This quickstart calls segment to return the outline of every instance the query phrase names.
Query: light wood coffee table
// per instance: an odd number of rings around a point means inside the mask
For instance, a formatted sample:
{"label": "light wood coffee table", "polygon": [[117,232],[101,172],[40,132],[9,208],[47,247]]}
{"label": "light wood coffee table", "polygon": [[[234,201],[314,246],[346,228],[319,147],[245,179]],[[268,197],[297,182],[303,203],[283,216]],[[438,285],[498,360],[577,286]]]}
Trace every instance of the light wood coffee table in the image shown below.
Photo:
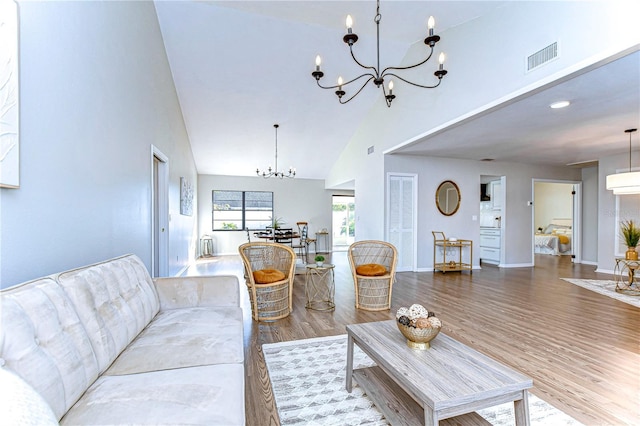
{"label": "light wood coffee table", "polygon": [[[529,415],[527,390],[534,385],[531,379],[512,369],[441,333],[431,343],[431,348],[423,351],[415,350],[408,347],[394,320],[350,325],[346,327],[348,336],[346,390],[351,393],[353,377],[392,425],[436,425],[442,420],[455,417],[455,424],[489,424],[474,411],[507,402],[514,402],[516,426],[529,426]],[[353,356],[355,342],[378,366],[353,370]]]}

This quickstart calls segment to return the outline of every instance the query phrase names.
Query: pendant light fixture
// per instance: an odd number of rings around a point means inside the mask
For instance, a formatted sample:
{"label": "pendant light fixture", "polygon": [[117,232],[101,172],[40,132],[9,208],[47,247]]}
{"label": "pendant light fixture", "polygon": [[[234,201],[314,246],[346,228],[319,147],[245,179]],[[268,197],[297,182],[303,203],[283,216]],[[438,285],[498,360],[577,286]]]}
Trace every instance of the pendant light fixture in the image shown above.
{"label": "pendant light fixture", "polygon": [[640,172],[631,172],[631,137],[632,133],[638,130],[635,128],[625,130],[625,133],[629,133],[629,172],[618,173],[606,176],[606,190],[612,190],[615,195],[634,194],[640,194]]}
{"label": "pendant light fixture", "polygon": [[[342,77],[338,77],[337,85],[331,86],[323,86],[319,80],[325,75],[321,69],[321,56],[316,56],[315,69],[311,74],[316,80],[319,87],[325,89],[334,89],[340,103],[345,104],[356,97],[370,81],[383,90],[386,105],[390,107],[393,100],[397,96],[393,94],[394,83],[391,77],[417,87],[431,89],[439,86],[447,72],[444,68],[445,53],[439,53],[439,68],[433,73],[437,79],[437,83],[433,85],[423,85],[412,82],[394,72],[406,70],[418,67],[426,63],[433,56],[435,44],[440,40],[440,36],[434,34],[435,21],[433,16],[429,17],[427,24],[428,34],[424,42],[430,49],[427,58],[413,65],[401,67],[389,67],[382,69],[380,65],[380,24],[381,20],[380,5],[380,0],[377,0],[377,12],[374,19],[377,31],[377,66],[371,66],[363,65],[356,57],[353,50],[353,46],[359,38],[353,31],[353,21],[351,15],[347,15],[346,21],[347,33],[342,39],[349,47],[351,56],[357,65],[364,69],[370,71],[345,82]],[[363,85],[356,89],[355,93],[346,99],[342,98],[346,95],[345,86],[365,78]],[[384,87],[385,77],[389,77],[388,90]]]}
{"label": "pendant light fixture", "polygon": [[282,171],[278,171],[278,143],[277,134],[279,126],[278,124],[274,124],[275,132],[275,168],[272,169],[271,165],[269,165],[266,171],[260,171],[260,168],[256,169],[257,175],[266,179],[267,178],[274,177],[282,179],[286,177],[287,178],[294,178],[296,174],[296,168],[290,167],[287,172]]}

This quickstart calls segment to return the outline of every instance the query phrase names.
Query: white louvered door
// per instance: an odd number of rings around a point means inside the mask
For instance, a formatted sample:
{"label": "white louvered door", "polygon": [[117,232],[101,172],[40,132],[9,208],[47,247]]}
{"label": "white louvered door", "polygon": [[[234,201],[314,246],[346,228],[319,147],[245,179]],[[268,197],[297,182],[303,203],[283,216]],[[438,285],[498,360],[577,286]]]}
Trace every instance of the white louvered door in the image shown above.
{"label": "white louvered door", "polygon": [[417,175],[410,174],[390,173],[387,176],[387,234],[388,241],[396,247],[398,254],[397,271],[415,271],[417,254],[416,245],[416,222],[417,214],[416,210],[417,202]]}

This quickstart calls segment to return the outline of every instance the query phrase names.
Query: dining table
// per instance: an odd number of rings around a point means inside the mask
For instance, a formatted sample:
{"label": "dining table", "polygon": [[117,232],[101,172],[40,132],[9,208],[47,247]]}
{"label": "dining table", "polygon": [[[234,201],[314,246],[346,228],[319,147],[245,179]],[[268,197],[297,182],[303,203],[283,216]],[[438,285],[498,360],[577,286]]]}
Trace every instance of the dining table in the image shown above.
{"label": "dining table", "polygon": [[292,244],[293,240],[299,238],[299,234],[296,232],[294,232],[292,228],[281,228],[274,230],[267,230],[254,232],[254,237],[262,239],[266,241],[270,241],[283,244]]}

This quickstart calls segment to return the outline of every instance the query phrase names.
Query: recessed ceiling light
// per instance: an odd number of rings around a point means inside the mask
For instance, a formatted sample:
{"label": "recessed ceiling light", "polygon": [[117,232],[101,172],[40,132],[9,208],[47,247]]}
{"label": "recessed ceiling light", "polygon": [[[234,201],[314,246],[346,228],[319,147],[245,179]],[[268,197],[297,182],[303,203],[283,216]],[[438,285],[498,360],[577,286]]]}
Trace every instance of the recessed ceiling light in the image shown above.
{"label": "recessed ceiling light", "polygon": [[558,102],[557,102],[550,104],[550,108],[555,109],[563,108],[569,106],[571,102],[567,101],[560,101]]}

